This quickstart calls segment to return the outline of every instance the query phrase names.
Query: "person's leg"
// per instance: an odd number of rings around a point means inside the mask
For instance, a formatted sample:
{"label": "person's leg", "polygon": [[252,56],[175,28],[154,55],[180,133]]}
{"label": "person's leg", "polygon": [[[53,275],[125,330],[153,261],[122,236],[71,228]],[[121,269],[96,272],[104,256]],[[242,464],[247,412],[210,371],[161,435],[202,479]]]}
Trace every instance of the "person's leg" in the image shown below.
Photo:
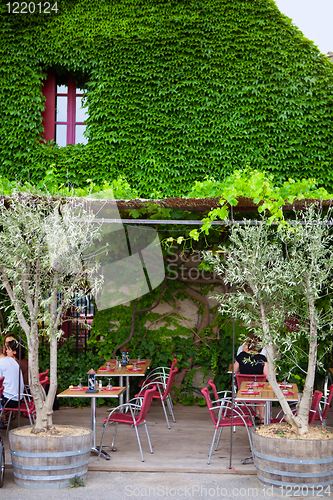
{"label": "person's leg", "polygon": [[260,405],[257,407],[260,421],[260,424],[264,424],[264,419],[265,409],[264,405]]}

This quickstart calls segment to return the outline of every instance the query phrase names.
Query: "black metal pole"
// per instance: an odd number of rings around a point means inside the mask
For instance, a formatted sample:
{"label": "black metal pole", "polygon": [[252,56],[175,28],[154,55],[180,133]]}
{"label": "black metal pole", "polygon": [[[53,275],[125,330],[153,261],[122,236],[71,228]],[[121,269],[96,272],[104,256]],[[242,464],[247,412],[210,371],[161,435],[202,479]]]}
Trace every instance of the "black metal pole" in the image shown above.
{"label": "black metal pole", "polygon": [[21,369],[21,348],[22,342],[21,327],[20,325],[19,334],[19,347],[18,345],[19,351],[19,372],[18,391],[18,428],[20,428],[20,403],[21,397],[20,399],[21,393],[21,379],[20,375]]}
{"label": "black metal pole", "polygon": [[[232,347],[232,385],[231,392],[232,396],[231,407],[231,411],[230,442],[230,448],[229,469],[233,468],[232,467],[232,457],[233,435],[233,420],[234,402],[235,404],[234,397],[234,361],[235,355],[234,357],[235,347],[235,320],[233,317],[233,326]],[[231,221],[233,225],[234,216],[233,211],[233,206],[231,206]],[[234,292],[234,284],[232,287],[232,292]]]}

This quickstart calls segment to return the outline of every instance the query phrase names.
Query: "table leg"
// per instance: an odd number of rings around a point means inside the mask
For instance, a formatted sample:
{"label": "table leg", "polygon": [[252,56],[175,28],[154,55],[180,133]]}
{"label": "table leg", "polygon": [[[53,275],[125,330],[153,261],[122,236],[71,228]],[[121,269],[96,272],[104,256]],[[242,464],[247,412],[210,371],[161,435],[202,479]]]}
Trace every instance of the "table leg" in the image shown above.
{"label": "table leg", "polygon": [[[123,377],[121,374],[119,377],[119,384],[122,388],[123,386]],[[119,402],[121,406],[123,403],[123,392],[119,397]]]}
{"label": "table leg", "polygon": [[271,421],[272,406],[272,402],[270,401],[266,401],[265,404],[265,410],[264,421],[264,425],[268,425]]}
{"label": "table leg", "polygon": [[[91,397],[91,427],[93,434],[92,443],[92,447],[91,451],[97,453],[99,453],[99,446],[96,446],[96,397]],[[101,454],[101,455],[108,460],[111,458],[109,454],[103,450],[102,449]]]}
{"label": "table leg", "polygon": [[126,402],[128,402],[130,398],[130,390],[129,377],[126,377]]}

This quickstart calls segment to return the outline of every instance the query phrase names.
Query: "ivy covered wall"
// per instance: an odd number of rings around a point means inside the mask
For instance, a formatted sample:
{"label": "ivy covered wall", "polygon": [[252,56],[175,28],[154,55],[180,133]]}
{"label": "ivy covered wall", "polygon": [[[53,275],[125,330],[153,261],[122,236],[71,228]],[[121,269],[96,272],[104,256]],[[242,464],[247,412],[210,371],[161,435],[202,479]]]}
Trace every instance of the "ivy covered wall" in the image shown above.
{"label": "ivy covered wall", "polygon": [[[0,127],[0,173],[12,179],[19,177],[35,181],[42,178],[52,163],[60,180],[85,185],[87,179],[112,181],[122,175],[145,197],[180,195],[186,193],[194,180],[201,180],[208,175],[220,180],[237,168],[251,167],[271,171],[280,182],[289,178],[316,177],[320,185],[333,189],[333,65],[281,14],[272,0],[118,0],[58,0],[58,13],[44,14],[9,14],[6,4],[1,4]],[[86,79],[89,144],[57,148],[41,142],[42,130],[41,114],[45,104],[41,89],[48,68]]]}

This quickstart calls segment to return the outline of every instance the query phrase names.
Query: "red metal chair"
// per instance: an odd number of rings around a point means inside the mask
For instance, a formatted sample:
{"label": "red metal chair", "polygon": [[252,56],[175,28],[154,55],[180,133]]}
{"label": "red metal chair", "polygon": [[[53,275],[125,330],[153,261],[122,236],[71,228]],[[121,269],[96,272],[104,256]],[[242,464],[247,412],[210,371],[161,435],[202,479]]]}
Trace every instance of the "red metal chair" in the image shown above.
{"label": "red metal chair", "polygon": [[[323,397],[323,393],[321,391],[315,390],[313,394],[312,402],[310,407],[308,423],[313,424],[315,419],[316,413],[317,413],[321,398]],[[282,413],[282,409],[277,416],[276,418],[271,419],[271,423],[278,423],[283,422],[285,421],[284,416],[284,414],[282,417],[278,416]],[[296,415],[297,413],[297,406],[296,408],[292,410],[292,413]]]}
{"label": "red metal chair", "polygon": [[[104,424],[103,432],[99,449],[98,458],[99,459],[101,453],[105,431],[108,425],[114,423],[116,424],[115,430],[111,447],[114,447],[116,432],[118,423],[122,423],[132,425],[135,429],[141,455],[142,461],[144,460],[141,444],[138,431],[138,426],[142,423],[145,427],[151,454],[153,452],[146,422],[146,417],[153,398],[154,393],[156,390],[156,385],[151,388],[146,390],[142,402],[141,406],[130,402],[120,405],[112,410],[109,415],[108,418],[103,420]],[[124,410],[130,410],[130,413],[123,413]],[[139,414],[135,415],[136,410],[140,410]]]}
{"label": "red metal chair", "polygon": [[320,401],[320,402],[317,413],[315,415],[315,420],[320,420],[322,425],[326,427],[326,420],[331,403],[333,395],[333,385],[331,385],[329,389],[328,396],[326,397],[323,396]]}
{"label": "red metal chair", "polygon": [[23,416],[29,418],[30,424],[32,426],[35,422],[35,413],[36,413],[34,401],[31,395],[26,393],[21,394],[22,399],[21,399],[19,407],[13,408],[8,408],[6,407],[9,401],[11,401],[15,396],[9,399],[8,400],[1,410],[0,416],[0,420],[2,420],[2,416],[5,411],[9,412],[7,428],[6,435],[8,435],[8,433],[13,412],[21,412]]}
{"label": "red metal chair", "polygon": [[262,383],[266,381],[266,375],[263,374],[257,375],[244,374],[236,373],[236,377],[238,390],[239,390],[242,382],[245,381],[249,381],[253,382],[257,381],[258,383]]}
{"label": "red metal chair", "polygon": [[309,413],[309,419],[308,423],[311,424],[313,424],[315,419],[315,416],[317,412],[320,402],[321,398],[323,397],[323,393],[321,391],[315,390],[313,396],[311,405]]}
{"label": "red metal chair", "polygon": [[[208,388],[203,388],[201,391],[204,396],[205,397],[209,412],[214,425],[214,433],[209,452],[208,457],[208,461],[207,463],[209,466],[212,453],[216,438],[217,431],[220,430],[216,444],[215,451],[217,450],[221,434],[223,427],[238,426],[244,426],[246,427],[250,445],[252,451],[252,445],[250,433],[248,428],[252,427],[253,423],[250,417],[251,416],[243,415],[240,408],[233,408],[233,414],[232,425],[231,422],[231,410],[230,406],[226,405],[218,405],[214,406],[211,400]],[[215,414],[218,409],[218,415]]]}
{"label": "red metal chair", "polygon": [[135,395],[136,398],[144,396],[146,390],[153,385],[155,386],[155,391],[153,395],[153,399],[160,399],[164,412],[168,428],[170,429],[169,418],[168,420],[167,412],[165,406],[165,401],[168,406],[169,411],[174,423],[175,419],[173,411],[171,398],[170,393],[171,388],[174,380],[175,375],[179,369],[176,366],[174,369],[170,370],[170,372],[166,383],[166,387],[164,387],[164,383],[158,380],[150,382],[146,385],[142,387],[139,393]]}
{"label": "red metal chair", "polygon": [[[49,380],[48,376],[49,370],[48,368],[45,372],[39,373],[39,381],[45,390],[45,387]],[[25,393],[30,394],[30,389],[29,385],[25,385],[24,390]]]}
{"label": "red metal chair", "polygon": [[[219,401],[219,404],[225,405],[227,401],[231,401],[231,391],[220,391],[218,392],[216,387],[212,379],[208,381],[209,384],[212,388],[214,396],[215,402]],[[235,402],[235,407],[240,408],[243,415],[249,415],[254,417],[256,414],[255,410],[250,406],[249,406],[245,403]],[[230,394],[230,396],[227,395]]]}
{"label": "red metal chair", "polygon": [[[3,383],[5,378],[3,375],[1,378],[0,376],[0,388],[1,392],[0,396],[1,398],[4,388]],[[1,403],[0,405],[0,410],[1,408]]]}

